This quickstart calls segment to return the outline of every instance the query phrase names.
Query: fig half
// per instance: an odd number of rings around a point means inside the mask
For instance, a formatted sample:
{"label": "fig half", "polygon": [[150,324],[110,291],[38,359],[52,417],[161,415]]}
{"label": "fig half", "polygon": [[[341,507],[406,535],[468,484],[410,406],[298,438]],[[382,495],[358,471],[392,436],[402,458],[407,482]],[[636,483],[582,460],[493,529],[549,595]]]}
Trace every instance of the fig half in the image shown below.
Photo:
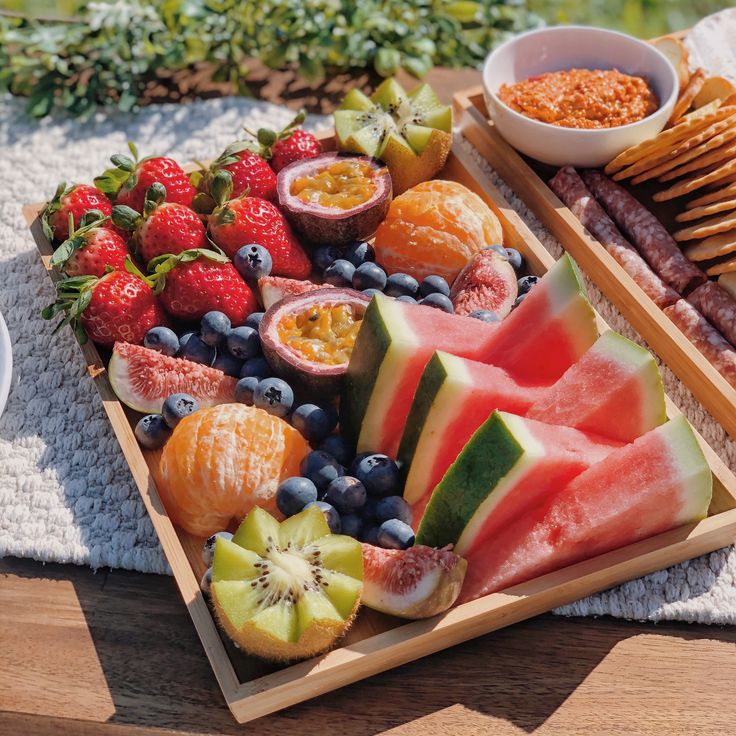
{"label": "fig half", "polygon": [[363,240],[371,236],[385,217],[392,197],[391,176],[383,163],[371,157],[331,152],[292,163],[278,173],[277,187],[280,207],[294,228],[308,240],[316,244],[344,245],[357,240]]}

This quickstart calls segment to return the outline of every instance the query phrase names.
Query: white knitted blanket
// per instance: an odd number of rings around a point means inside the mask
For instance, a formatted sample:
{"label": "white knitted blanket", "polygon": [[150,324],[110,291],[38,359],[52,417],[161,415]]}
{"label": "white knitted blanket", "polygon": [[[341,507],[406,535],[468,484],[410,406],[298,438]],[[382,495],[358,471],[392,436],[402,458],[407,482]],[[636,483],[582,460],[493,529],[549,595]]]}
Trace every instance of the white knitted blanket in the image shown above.
{"label": "white knitted blanket", "polygon": [[[49,198],[59,180],[88,181],[104,167],[111,153],[124,151],[127,139],[136,141],[142,153],[169,154],[184,162],[213,156],[235,137],[241,127],[280,126],[290,119],[290,111],[248,100],[232,98],[177,105],[152,106],[133,116],[99,115],[85,125],[65,118],[31,122],[22,112],[22,100],[0,99],[0,177],[5,189],[0,195],[0,310],[6,318],[14,347],[14,374],[7,410],[0,420],[0,554],[52,561],[162,573],[169,571],[156,537],[70,330],[51,336],[51,326],[39,318],[40,309],[53,298],[52,289],[21,215],[21,204]],[[580,601],[559,611],[571,615],[608,615],[640,619],[676,619],[709,623],[736,623],[736,553],[731,547]],[[736,446],[669,371],[663,367],[665,389],[731,468],[736,467]],[[483,161],[484,167],[553,256],[562,253],[559,245]],[[596,289],[589,285],[592,301],[611,326],[631,339],[640,340]]]}

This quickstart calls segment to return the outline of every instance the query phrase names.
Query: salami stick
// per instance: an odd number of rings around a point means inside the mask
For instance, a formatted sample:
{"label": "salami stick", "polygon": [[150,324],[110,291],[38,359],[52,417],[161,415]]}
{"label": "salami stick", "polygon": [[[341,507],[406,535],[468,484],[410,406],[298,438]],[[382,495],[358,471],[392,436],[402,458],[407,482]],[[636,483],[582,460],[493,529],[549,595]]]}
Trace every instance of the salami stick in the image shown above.
{"label": "salami stick", "polygon": [[583,225],[652,300],[661,308],[674,304],[679,299],[679,295],[656,275],[642,258],[631,243],[627,241],[590,192],[581,178],[572,167],[564,167],[559,170],[553,179],[549,182],[552,189]]}
{"label": "salami stick", "polygon": [[674,240],[658,220],[628,192],[604,175],[597,171],[585,171],[581,176],[594,196],[657,274],[668,284],[681,294],[686,295],[693,289],[707,280],[706,275],[685,257]]}
{"label": "salami stick", "polygon": [[736,347],[736,300],[716,282],[709,281],[692,291],[687,299],[732,345]]}
{"label": "salami stick", "polygon": [[685,299],[680,299],[675,304],[668,307],[663,310],[673,323],[678,327],[713,366],[736,389],[736,351],[712,325]]}

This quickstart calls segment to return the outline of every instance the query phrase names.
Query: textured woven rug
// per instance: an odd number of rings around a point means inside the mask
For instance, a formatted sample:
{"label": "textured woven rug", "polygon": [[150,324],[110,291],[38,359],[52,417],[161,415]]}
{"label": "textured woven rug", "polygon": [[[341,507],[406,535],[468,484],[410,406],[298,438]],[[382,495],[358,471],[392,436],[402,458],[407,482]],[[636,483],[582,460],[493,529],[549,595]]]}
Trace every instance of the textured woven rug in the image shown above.
{"label": "textured woven rug", "polygon": [[[110,154],[124,150],[127,139],[136,141],[142,153],[168,154],[182,161],[212,157],[236,136],[241,127],[278,126],[290,120],[290,111],[242,99],[210,100],[183,106],[171,105],[152,106],[134,116],[98,116],[84,125],[69,119],[30,121],[23,114],[21,100],[0,99],[0,178],[6,185],[0,196],[0,310],[5,316],[14,346],[14,375],[7,410],[0,420],[0,554],[51,561],[161,573],[169,571],[158,542],[70,330],[54,335],[38,313],[54,294],[21,215],[21,204],[48,198],[59,180],[89,180],[104,167]],[[604,615],[649,620],[672,619],[708,623],[736,623],[736,551],[730,547],[580,601],[558,612],[569,615]],[[736,446],[667,368],[663,368],[664,384],[671,397],[731,468],[736,468]],[[562,253],[559,245],[471,148],[467,147],[554,256]],[[597,290],[589,284],[591,300],[611,326],[633,340],[641,341]]]}

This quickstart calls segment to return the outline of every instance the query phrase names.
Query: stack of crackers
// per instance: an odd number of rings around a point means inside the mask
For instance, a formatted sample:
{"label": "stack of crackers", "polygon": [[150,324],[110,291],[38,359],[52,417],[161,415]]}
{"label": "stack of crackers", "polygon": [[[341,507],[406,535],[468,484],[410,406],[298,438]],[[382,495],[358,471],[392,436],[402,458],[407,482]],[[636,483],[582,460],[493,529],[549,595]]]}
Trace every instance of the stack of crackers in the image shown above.
{"label": "stack of crackers", "polygon": [[692,261],[710,261],[704,265],[709,276],[736,272],[736,87],[724,77],[708,77],[703,69],[689,70],[687,48],[675,37],[665,37],[654,42],[674,64],[680,79],[680,94],[667,127],[657,136],[623,152],[605,167],[605,172],[618,181],[628,179],[634,184],[655,180],[664,186],[652,196],[656,202],[682,198],[681,210],[675,219],[687,225],[674,233],[675,240],[687,244],[684,253]]}

